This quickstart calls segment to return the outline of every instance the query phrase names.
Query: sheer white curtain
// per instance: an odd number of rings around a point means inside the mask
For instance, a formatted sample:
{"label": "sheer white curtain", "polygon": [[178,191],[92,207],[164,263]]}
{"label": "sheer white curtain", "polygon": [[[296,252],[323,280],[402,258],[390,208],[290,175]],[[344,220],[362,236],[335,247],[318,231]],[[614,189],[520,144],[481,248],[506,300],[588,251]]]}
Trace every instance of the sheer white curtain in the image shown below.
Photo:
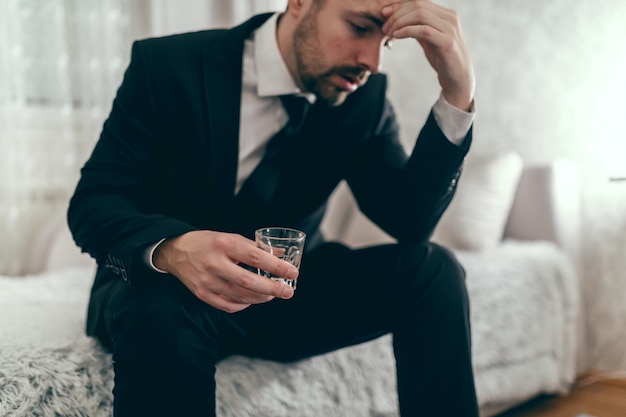
{"label": "sheer white curtain", "polygon": [[149,35],[154,36],[200,29],[219,27],[229,27],[239,23],[255,14],[268,11],[281,11],[286,8],[287,0],[187,0],[183,1],[177,0],[147,0],[150,7],[150,30]]}
{"label": "sheer white curtain", "polygon": [[64,210],[78,177],[79,170],[96,140],[126,65],[132,32],[133,10],[127,0],[1,0],[0,5],[0,237],[0,274],[20,274],[26,272],[29,244],[45,223],[50,214]]}
{"label": "sheer white curtain", "polygon": [[0,237],[0,274],[18,275],[29,272],[29,247],[50,216],[64,211],[78,178],[80,168],[88,156],[96,141],[128,62],[131,43],[136,38],[221,26],[231,26],[257,13],[286,8],[285,0],[0,0]]}

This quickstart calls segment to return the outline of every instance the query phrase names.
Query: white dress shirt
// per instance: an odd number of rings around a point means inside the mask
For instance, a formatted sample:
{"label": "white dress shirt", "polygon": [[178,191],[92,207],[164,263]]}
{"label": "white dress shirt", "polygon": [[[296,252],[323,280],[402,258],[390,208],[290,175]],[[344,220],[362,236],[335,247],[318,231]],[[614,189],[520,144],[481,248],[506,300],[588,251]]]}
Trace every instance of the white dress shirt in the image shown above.
{"label": "white dress shirt", "polygon": [[[279,13],[275,13],[246,40],[244,46],[242,78],[241,113],[239,131],[239,160],[235,192],[238,192],[245,181],[252,173],[263,157],[267,143],[288,121],[288,117],[280,99],[281,95],[294,94],[304,96],[312,103],[317,99],[313,94],[302,92],[291,76],[279,50],[276,34]],[[475,113],[462,111],[450,105],[441,95],[433,107],[434,117],[446,138],[457,145],[461,143],[467,134],[473,122]],[[152,259],[155,250],[163,240],[148,248],[145,253],[145,260],[156,271],[165,273],[154,266]]]}

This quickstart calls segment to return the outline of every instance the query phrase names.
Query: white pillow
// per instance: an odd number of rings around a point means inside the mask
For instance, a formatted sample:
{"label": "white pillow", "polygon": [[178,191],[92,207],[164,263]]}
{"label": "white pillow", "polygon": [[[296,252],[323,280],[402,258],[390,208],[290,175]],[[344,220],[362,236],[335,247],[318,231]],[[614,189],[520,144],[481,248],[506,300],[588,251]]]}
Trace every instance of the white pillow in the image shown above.
{"label": "white pillow", "polygon": [[494,157],[472,160],[468,158],[460,178],[455,195],[435,230],[431,240],[444,246],[455,249],[476,250],[483,250],[495,247],[501,242],[508,217],[517,189],[523,166],[522,158],[516,153],[508,152]]}

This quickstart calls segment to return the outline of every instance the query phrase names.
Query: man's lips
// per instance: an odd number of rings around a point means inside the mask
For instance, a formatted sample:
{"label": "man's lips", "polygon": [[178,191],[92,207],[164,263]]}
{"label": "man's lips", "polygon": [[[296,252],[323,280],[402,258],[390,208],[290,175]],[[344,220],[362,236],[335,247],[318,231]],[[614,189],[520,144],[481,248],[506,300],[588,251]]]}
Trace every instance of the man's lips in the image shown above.
{"label": "man's lips", "polygon": [[336,74],[337,82],[338,86],[342,89],[351,92],[355,92],[362,83],[365,77],[354,76],[350,74]]}

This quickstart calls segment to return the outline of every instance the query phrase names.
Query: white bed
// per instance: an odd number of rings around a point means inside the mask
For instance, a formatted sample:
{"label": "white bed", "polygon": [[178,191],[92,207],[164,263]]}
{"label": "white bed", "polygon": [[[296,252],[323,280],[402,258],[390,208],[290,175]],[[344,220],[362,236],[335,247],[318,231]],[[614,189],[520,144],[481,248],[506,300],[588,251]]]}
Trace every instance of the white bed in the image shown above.
{"label": "white bed", "polygon": [[[472,306],[473,346],[477,389],[482,412],[486,417],[541,393],[566,392],[577,374],[584,369],[581,322],[582,316],[570,229],[576,225],[559,223],[569,215],[557,213],[564,208],[557,203],[555,189],[576,180],[560,163],[524,169],[508,223],[506,238],[496,247],[481,251],[455,250],[465,268]],[[45,242],[38,242],[34,250],[44,249],[34,264],[37,271],[25,277],[0,277],[0,416],[111,416],[113,375],[110,355],[83,334],[85,314],[94,265],[72,245],[67,230],[58,224],[42,234]],[[263,417],[300,416],[356,416],[397,417],[394,367],[389,336],[372,342],[289,365],[237,357],[227,359],[218,366],[218,417],[248,416]],[[533,227],[521,227],[530,217],[534,225],[548,217],[547,224],[533,231]],[[567,245],[563,244],[564,228],[567,232]]]}

